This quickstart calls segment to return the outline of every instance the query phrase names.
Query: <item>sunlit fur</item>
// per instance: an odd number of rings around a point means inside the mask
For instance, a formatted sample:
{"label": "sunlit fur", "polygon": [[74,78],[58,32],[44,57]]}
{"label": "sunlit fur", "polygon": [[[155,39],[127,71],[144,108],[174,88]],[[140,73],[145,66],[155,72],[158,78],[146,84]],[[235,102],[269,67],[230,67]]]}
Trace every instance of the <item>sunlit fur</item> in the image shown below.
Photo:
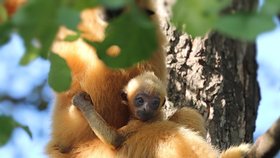
{"label": "sunlit fur", "polygon": [[165,100],[164,99],[166,95],[166,88],[162,82],[155,76],[153,72],[143,72],[145,73],[141,74],[134,78],[130,80],[126,87],[125,86],[124,91],[128,94],[128,98],[134,98],[135,95],[140,92],[144,92],[148,94],[158,93],[159,97],[160,95],[161,100]]}
{"label": "sunlit fur", "polygon": [[242,144],[238,146],[232,146],[228,149],[222,152],[220,156],[222,158],[245,158],[247,153],[249,152],[252,145],[250,144]]}
{"label": "sunlit fur", "polygon": [[202,137],[196,132],[172,121],[167,120],[151,122],[147,123],[136,120],[132,120],[126,127],[125,131],[129,131],[132,133],[117,152],[117,157],[139,157],[162,158],[167,158],[171,157],[182,158],[187,157],[196,158],[205,157],[205,155],[209,155],[209,157],[216,157],[220,154],[208,144],[203,137]]}
{"label": "sunlit fur", "polygon": [[197,132],[201,137],[206,138],[206,134],[207,134],[205,126],[206,126],[205,123],[204,118],[197,112],[198,111],[192,108],[184,107],[175,112],[169,119],[169,120],[180,124],[187,128]]}
{"label": "sunlit fur", "polygon": [[[151,158],[245,158],[246,154],[249,150],[250,145],[244,144],[239,146],[233,147],[225,151],[220,154],[219,150],[214,147],[208,143],[206,141],[199,133],[195,131],[185,127],[172,121],[164,120],[166,121],[158,121],[150,123],[145,123],[134,120],[125,127],[129,128],[131,124],[130,130],[135,129],[137,130],[126,140],[121,148],[117,152],[117,157],[126,158],[148,157]],[[130,129],[125,129],[128,131]]]}
{"label": "sunlit fur", "polygon": [[[202,118],[195,110],[188,108],[182,108],[181,110],[177,111],[179,115],[175,116],[168,120],[162,120],[151,122],[142,122],[138,120],[131,120],[127,125],[120,129],[123,133],[128,134],[128,138],[118,150],[116,150],[116,157],[123,158],[136,158],[140,157],[159,158],[228,158],[246,158],[246,153],[250,150],[250,145],[244,144],[237,146],[232,147],[222,152],[221,152],[205,140],[205,130],[203,124],[198,121],[192,121],[195,120],[201,120]],[[177,116],[183,116],[183,119]],[[188,119],[192,122],[187,122]],[[177,120],[174,118],[180,118]],[[185,114],[184,116],[180,114]]]}

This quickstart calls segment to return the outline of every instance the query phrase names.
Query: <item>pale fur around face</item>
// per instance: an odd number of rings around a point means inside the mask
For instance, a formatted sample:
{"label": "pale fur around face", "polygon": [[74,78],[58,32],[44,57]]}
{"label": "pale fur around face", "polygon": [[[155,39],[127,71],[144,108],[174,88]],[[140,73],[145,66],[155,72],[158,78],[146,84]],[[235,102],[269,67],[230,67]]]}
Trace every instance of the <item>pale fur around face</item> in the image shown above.
{"label": "pale fur around face", "polygon": [[161,97],[161,101],[166,95],[166,91],[165,87],[162,82],[162,81],[157,78],[153,72],[145,72],[137,76],[129,81],[127,85],[124,89],[125,92],[129,95],[128,98],[134,98],[134,95],[138,93],[136,92],[143,92],[149,94],[155,94]]}

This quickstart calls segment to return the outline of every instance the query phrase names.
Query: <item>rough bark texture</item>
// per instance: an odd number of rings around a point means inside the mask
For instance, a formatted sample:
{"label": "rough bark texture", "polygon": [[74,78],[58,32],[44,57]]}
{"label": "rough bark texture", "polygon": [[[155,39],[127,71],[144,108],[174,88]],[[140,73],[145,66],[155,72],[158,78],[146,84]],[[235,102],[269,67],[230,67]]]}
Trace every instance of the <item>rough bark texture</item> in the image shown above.
{"label": "rough bark texture", "polygon": [[[186,34],[182,34],[166,23],[165,28],[170,46],[168,46],[167,65],[169,72],[169,79],[168,96],[170,101],[174,103],[174,106],[189,106],[197,108],[204,116],[207,121],[209,136],[209,142],[222,148],[226,148],[233,144],[239,144],[242,142],[248,142],[252,141],[258,105],[260,98],[259,87],[256,78],[257,65],[256,62],[256,51],[255,44],[243,42],[231,39],[216,33],[210,33],[204,37],[197,37],[193,39]],[[252,9],[256,2],[255,0],[233,0],[232,7],[227,9],[241,10],[240,9],[248,10]]]}

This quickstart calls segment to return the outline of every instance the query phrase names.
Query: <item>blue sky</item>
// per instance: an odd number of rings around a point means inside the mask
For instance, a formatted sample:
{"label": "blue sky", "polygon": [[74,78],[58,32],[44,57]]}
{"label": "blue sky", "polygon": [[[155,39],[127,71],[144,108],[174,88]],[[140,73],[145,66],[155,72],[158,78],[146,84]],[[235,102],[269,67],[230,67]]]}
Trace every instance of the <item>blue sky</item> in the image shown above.
{"label": "blue sky", "polygon": [[258,52],[257,59],[259,65],[258,76],[258,80],[261,88],[261,92],[262,98],[260,103],[258,116],[257,121],[257,128],[255,133],[258,135],[266,131],[266,130],[280,115],[280,61],[279,63],[280,55],[280,27],[278,26],[275,30],[268,33],[262,34],[257,40],[257,48]]}
{"label": "blue sky", "polygon": [[[258,54],[257,59],[259,64],[258,77],[259,83],[261,87],[261,92],[262,98],[260,104],[257,121],[256,136],[264,133],[267,129],[280,115],[280,61],[280,29],[279,27],[273,31],[261,35],[257,40],[257,46]],[[43,149],[49,137],[51,120],[51,106],[49,106],[47,110],[39,111],[33,105],[19,104],[15,106],[10,102],[0,102],[0,114],[6,114],[11,115],[18,121],[29,126],[33,134],[33,139],[30,139],[28,135],[21,129],[14,130],[11,140],[7,144],[0,148],[0,152],[1,158],[42,158],[46,157],[43,153]],[[2,47],[0,47],[0,94],[7,94],[15,98],[21,98],[26,97],[33,90],[34,86],[39,85],[46,80],[49,69],[49,62],[38,58],[27,66],[23,67],[18,65],[20,58],[23,53],[23,46],[21,40],[17,35],[13,35],[9,44]],[[46,99],[52,102],[53,98],[49,87],[45,86],[42,92]]]}

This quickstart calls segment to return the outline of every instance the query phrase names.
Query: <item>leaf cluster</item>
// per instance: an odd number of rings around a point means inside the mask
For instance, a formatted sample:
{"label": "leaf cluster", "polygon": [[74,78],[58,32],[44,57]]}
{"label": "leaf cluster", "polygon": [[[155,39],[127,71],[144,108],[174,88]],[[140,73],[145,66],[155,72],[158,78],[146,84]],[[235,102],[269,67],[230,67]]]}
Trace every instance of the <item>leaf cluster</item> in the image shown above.
{"label": "leaf cluster", "polygon": [[280,11],[280,0],[271,0],[265,1],[264,5],[258,10],[256,9],[252,11],[233,11],[229,14],[222,14],[223,9],[229,6],[231,2],[230,0],[214,0],[210,1],[204,0],[177,0],[177,2],[173,8],[173,16],[172,21],[177,27],[186,32],[194,36],[200,36],[204,35],[207,31],[213,30],[224,34],[230,37],[248,41],[253,41],[261,33],[271,30],[276,27],[273,17],[277,15]]}

